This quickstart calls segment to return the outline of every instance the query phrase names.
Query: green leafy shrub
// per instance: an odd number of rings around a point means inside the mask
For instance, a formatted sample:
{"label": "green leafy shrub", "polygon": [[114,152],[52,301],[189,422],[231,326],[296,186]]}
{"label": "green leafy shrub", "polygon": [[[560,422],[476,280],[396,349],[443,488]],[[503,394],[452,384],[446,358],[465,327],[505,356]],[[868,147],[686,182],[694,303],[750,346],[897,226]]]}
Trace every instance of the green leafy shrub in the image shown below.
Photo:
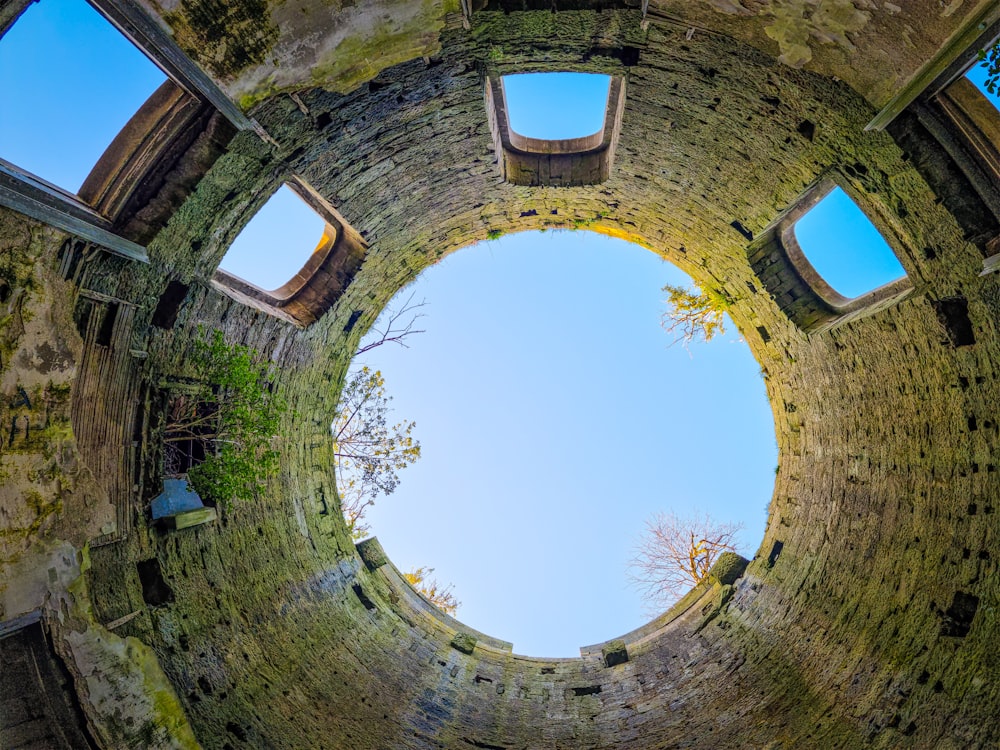
{"label": "green leafy shrub", "polygon": [[987,69],[987,77],[984,84],[990,94],[996,95],[1000,78],[1000,43],[992,47],[988,50],[980,50],[978,54],[978,58],[981,62],[981,66]]}
{"label": "green leafy shrub", "polygon": [[275,447],[281,416],[288,409],[284,399],[274,391],[268,365],[262,362],[257,351],[241,345],[226,343],[221,332],[217,330],[209,337],[203,336],[195,341],[192,362],[199,385],[174,401],[168,417],[164,439],[166,444],[199,441],[205,447],[205,459],[188,469],[188,480],[203,498],[222,504],[251,498],[262,491],[264,480],[277,472],[279,453]]}

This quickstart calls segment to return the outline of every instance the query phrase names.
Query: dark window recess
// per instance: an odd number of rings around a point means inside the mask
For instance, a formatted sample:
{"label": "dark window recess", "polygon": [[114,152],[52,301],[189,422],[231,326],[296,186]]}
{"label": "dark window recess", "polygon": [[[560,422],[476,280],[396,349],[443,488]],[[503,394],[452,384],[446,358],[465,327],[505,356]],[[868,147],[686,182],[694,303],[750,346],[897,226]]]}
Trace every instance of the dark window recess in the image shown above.
{"label": "dark window recess", "polygon": [[190,287],[173,279],[160,297],[152,318],[151,324],[155,327],[167,330],[172,329],[177,319],[180,307],[188,293]]}
{"label": "dark window recess", "polygon": [[113,302],[108,304],[102,322],[95,339],[95,344],[107,347],[111,345],[115,324],[119,309],[119,304]]}
{"label": "dark window recess", "polygon": [[809,141],[813,141],[815,133],[815,124],[808,120],[804,120],[797,126],[797,132]]}
{"label": "dark window recess", "polygon": [[762,326],[758,326],[757,330],[762,340],[765,344],[770,342],[771,338],[766,328]]}
{"label": "dark window recess", "polygon": [[975,343],[975,337],[970,319],[968,315],[968,301],[963,297],[951,297],[932,301],[938,319],[945,328],[951,342],[954,347],[971,345]]}
{"label": "dark window recess", "polygon": [[638,65],[640,58],[640,48],[629,46],[622,46],[620,54],[618,56],[624,66],[631,67]]}
{"label": "dark window recess", "polygon": [[168,476],[179,476],[205,460],[209,441],[216,428],[215,419],[207,419],[204,423],[196,424],[200,420],[217,414],[217,404],[204,401],[190,394],[182,392],[170,395],[167,410],[166,425],[164,431],[164,474]]}
{"label": "dark window recess", "polygon": [[227,722],[226,727],[227,731],[241,741],[245,742],[248,738],[246,731],[239,725],[233,722]]}
{"label": "dark window recess", "polygon": [[87,299],[81,297],[78,300],[74,309],[74,321],[79,334],[85,341],[87,336],[87,332],[94,309],[94,303]]}
{"label": "dark window recess", "polygon": [[965,637],[969,631],[979,605],[979,597],[958,590],[953,596],[952,602],[948,609],[943,615],[940,635],[956,637]]}
{"label": "dark window recess", "polygon": [[784,546],[782,541],[775,541],[768,557],[768,566],[771,567],[776,563],[782,552]]}
{"label": "dark window recess", "polygon": [[584,696],[598,694],[602,692],[602,689],[600,685],[595,685],[591,686],[571,688],[575,696]]}
{"label": "dark window recess", "polygon": [[748,229],[738,220],[735,220],[729,225],[734,229],[742,235],[746,240],[751,241],[753,240],[753,236],[752,232]]}
{"label": "dark window recess", "polygon": [[352,588],[359,601],[364,605],[366,609],[371,610],[376,609],[376,606],[365,593],[360,584],[354,584]]}
{"label": "dark window recess", "polygon": [[611,667],[626,663],[630,660],[626,645],[619,641],[611,644],[603,650],[603,656],[606,667]]}
{"label": "dark window recess", "polygon": [[363,313],[361,310],[353,310],[348,320],[343,329],[343,333],[350,333],[353,329],[357,322],[361,317]]}
{"label": "dark window recess", "polygon": [[161,606],[174,601],[174,593],[163,577],[159,562],[156,558],[136,562],[138,573],[142,589],[142,595],[145,602],[151,606]]}

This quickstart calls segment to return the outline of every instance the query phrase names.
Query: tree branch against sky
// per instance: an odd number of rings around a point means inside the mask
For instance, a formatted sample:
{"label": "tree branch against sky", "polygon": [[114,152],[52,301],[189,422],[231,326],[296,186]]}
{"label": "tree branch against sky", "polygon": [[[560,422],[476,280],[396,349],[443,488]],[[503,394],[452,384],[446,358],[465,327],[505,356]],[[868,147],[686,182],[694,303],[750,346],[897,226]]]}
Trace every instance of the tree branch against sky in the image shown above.
{"label": "tree branch against sky", "polygon": [[667,285],[662,288],[669,294],[666,303],[668,308],[663,314],[661,323],[666,332],[675,335],[670,345],[682,342],[686,349],[691,342],[699,340],[707,342],[717,335],[725,332],[724,315],[729,303],[722,294],[710,290],[703,292],[675,285]]}
{"label": "tree branch against sky", "polygon": [[458,608],[461,604],[452,593],[452,584],[443,587],[434,579],[429,577],[435,569],[422,566],[403,573],[404,578],[422,595],[435,606],[448,615],[455,616]]}
{"label": "tree branch against sky", "polygon": [[982,85],[989,94],[996,95],[998,90],[998,82],[1000,82],[1000,43],[996,43],[989,50],[980,50],[978,57],[980,63],[980,67],[985,68],[985,75]]}
{"label": "tree branch against sky", "polygon": [[705,513],[681,516],[671,511],[658,513],[646,521],[646,528],[635,549],[636,553],[630,564],[630,579],[640,590],[652,616],[662,612],[675,602],[689,589],[705,580],[720,552],[737,550],[737,536],[744,526],[738,523],[716,521]]}
{"label": "tree branch against sky", "polygon": [[425,299],[418,303],[413,303],[413,294],[396,310],[387,310],[385,315],[380,317],[385,319],[382,325],[377,320],[371,331],[379,336],[358,349],[354,356],[360,355],[386,343],[395,343],[406,348],[410,347],[405,338],[413,335],[426,332],[425,330],[413,328],[417,320],[425,315],[418,310],[427,304]]}
{"label": "tree branch against sky", "polygon": [[401,422],[391,425],[388,419],[391,398],[385,394],[384,380],[380,372],[364,366],[352,375],[341,395],[338,414],[331,427],[334,444],[335,473],[342,511],[349,530],[355,539],[363,538],[371,528],[364,521],[365,513],[378,496],[391,494],[399,484],[398,472],[420,457],[420,443],[411,437],[415,422]]}

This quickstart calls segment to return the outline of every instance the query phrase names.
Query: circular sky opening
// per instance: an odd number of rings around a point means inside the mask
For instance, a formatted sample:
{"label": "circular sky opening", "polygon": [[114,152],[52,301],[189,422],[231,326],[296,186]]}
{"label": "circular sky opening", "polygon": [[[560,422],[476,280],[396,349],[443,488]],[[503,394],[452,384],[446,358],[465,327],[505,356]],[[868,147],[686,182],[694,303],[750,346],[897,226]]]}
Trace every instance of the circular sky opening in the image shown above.
{"label": "circular sky opening", "polygon": [[661,328],[666,285],[691,285],[690,278],[655,254],[627,242],[584,231],[548,231],[509,235],[451,254],[398,294],[388,311],[410,298],[427,303],[406,348],[386,343],[357,357],[352,370],[364,365],[382,372],[393,406],[392,421],[412,420],[424,455],[401,473],[396,492],[378,499],[365,518],[400,571],[429,566],[439,584],[450,585],[461,604],[456,616],[468,626],[513,643],[515,654],[552,657],[578,657],[580,647],[618,637],[650,620],[638,589],[629,583],[628,567],[647,520],[657,512],[708,513],[717,520],[744,524],[738,551],[751,558],[764,532],[777,461],[773,421],[759,367],[731,321],[722,336],[684,348]]}

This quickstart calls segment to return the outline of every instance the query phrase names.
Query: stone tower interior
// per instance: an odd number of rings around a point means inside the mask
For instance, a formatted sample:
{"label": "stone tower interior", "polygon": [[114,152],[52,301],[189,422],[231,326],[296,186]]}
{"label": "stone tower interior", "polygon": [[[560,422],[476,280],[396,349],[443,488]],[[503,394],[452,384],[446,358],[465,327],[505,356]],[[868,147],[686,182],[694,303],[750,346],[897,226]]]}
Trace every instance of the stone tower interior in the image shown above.
{"label": "stone tower interior", "polygon": [[[1000,742],[1000,525],[1000,262],[1000,120],[961,72],[1000,35],[1000,3],[964,0],[424,0],[93,0],[93,5],[162,67],[170,78],[114,141],[77,195],[0,164],[0,473],[0,744],[5,747],[385,749],[996,748]],[[580,224],[645,246],[731,300],[730,313],[765,375],[781,457],[764,539],[744,572],[714,576],[661,618],[570,659],[530,658],[431,609],[406,586],[375,543],[356,548],[338,511],[329,426],[357,342],[393,294],[433,262],[494,233]],[[187,376],[199,328],[260,351],[281,374],[278,386],[291,407],[280,427],[280,469],[255,498],[221,508],[212,523],[166,532],[149,522],[149,499],[161,489],[164,394]],[[831,297],[787,242],[787,222],[829,181],[846,190],[888,239],[906,272],[905,280],[851,301]],[[554,70],[607,73],[615,80],[604,139],[566,153],[519,144],[507,128],[493,82],[505,73]],[[337,236],[280,294],[264,292],[216,270],[229,244],[267,197],[287,182],[312,197]],[[0,32],[16,24],[30,0],[0,0]]]}

